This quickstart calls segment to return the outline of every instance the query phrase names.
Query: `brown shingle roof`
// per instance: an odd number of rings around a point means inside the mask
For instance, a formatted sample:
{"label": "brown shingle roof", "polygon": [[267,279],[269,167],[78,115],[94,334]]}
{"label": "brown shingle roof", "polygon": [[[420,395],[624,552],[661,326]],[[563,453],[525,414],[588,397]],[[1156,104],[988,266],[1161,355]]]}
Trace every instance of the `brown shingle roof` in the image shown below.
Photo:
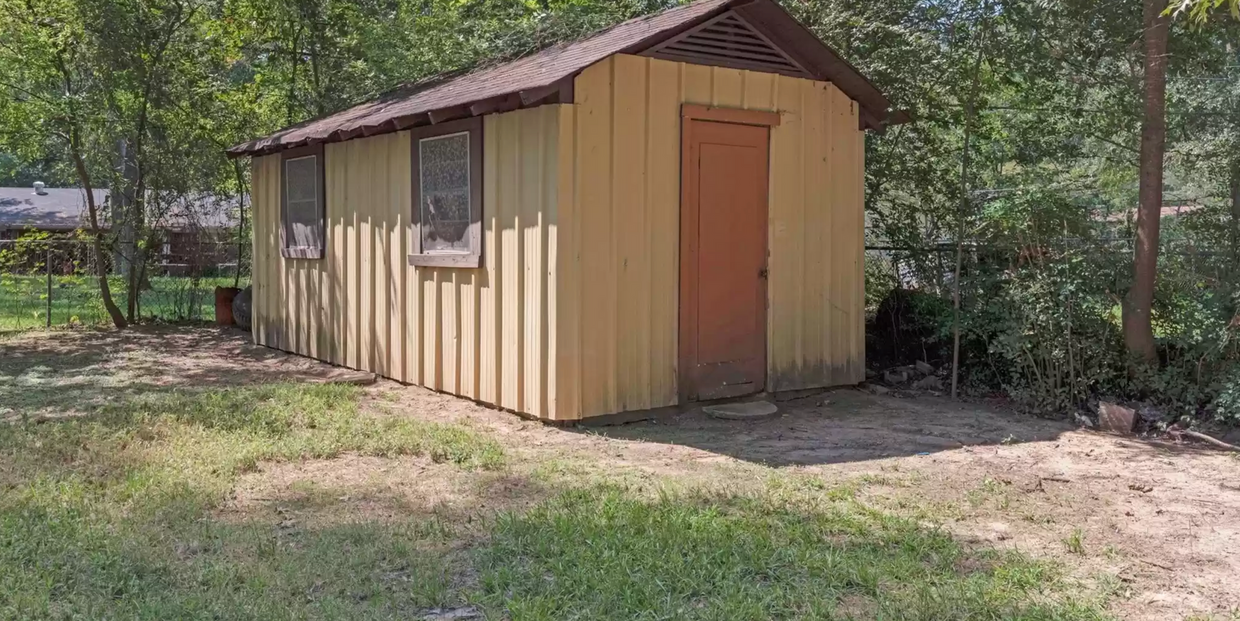
{"label": "brown shingle roof", "polygon": [[[700,0],[655,14],[631,20],[579,41],[557,45],[520,59],[455,76],[412,85],[342,111],[290,127],[265,137],[237,145],[227,151],[232,156],[257,155],[308,144],[339,141],[359,136],[386,133],[421,124],[560,100],[558,87],[589,66],[617,53],[638,53],[733,8],[755,26],[766,30],[769,38],[784,48],[818,79],[831,81],[863,106],[869,125],[878,128],[888,117],[889,103],[872,84],[771,0]],[[899,123],[903,118],[897,115],[891,119]]]}

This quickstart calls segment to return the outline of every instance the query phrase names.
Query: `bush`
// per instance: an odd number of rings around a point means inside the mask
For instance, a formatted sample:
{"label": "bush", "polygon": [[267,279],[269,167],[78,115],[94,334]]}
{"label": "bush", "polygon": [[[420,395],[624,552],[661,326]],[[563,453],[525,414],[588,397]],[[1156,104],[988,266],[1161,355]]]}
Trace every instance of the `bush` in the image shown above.
{"label": "bush", "polygon": [[1240,424],[1240,369],[1233,368],[1229,374],[1221,380],[1219,390],[1209,408],[1209,412],[1215,421],[1234,426]]}
{"label": "bush", "polygon": [[970,383],[1002,389],[1022,406],[1040,413],[1060,412],[1084,404],[1096,390],[1113,391],[1127,374],[1119,318],[1115,312],[1114,275],[1104,255],[1088,249],[1041,250],[1034,256],[1019,257],[1005,268],[978,272],[970,288],[963,329],[969,340],[983,345],[969,350],[973,357],[961,361]]}
{"label": "bush", "polygon": [[953,308],[951,302],[931,293],[899,288],[894,288],[883,298],[867,328],[867,356],[871,364],[880,368],[908,364],[921,359],[936,364],[950,361]]}
{"label": "bush", "polygon": [[[1240,424],[1240,347],[1236,347],[1235,300],[1225,288],[1200,277],[1199,266],[1183,264],[1174,254],[1160,265],[1159,286],[1155,300],[1154,321],[1161,362],[1154,370],[1131,364],[1123,341],[1121,313],[1122,293],[1128,289],[1126,255],[1112,249],[1084,243],[1013,253],[1005,259],[971,257],[961,283],[963,296],[961,372],[965,385],[976,391],[1001,390],[1026,410],[1045,415],[1066,415],[1103,395],[1154,405],[1173,418],[1188,417]],[[922,347],[931,355],[949,359],[953,321],[950,301],[930,293],[896,290],[882,303],[870,330],[872,358],[882,359],[894,352],[903,364],[917,356],[909,347]]]}

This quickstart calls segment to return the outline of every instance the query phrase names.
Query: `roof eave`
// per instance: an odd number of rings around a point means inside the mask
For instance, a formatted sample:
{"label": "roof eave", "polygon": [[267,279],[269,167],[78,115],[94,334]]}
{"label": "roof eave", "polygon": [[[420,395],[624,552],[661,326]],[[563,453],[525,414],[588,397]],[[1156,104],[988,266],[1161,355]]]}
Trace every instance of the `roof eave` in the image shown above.
{"label": "roof eave", "polygon": [[340,129],[322,137],[313,137],[293,142],[274,142],[274,135],[236,145],[225,150],[229,158],[254,157],[271,154],[298,147],[324,143],[340,142],[359,137],[378,135],[475,116],[505,112],[555,103],[571,103],[573,98],[573,81],[575,73],[565,77],[559,77],[547,83],[513,91],[475,101],[447,106],[386,119],[377,123],[363,124]]}

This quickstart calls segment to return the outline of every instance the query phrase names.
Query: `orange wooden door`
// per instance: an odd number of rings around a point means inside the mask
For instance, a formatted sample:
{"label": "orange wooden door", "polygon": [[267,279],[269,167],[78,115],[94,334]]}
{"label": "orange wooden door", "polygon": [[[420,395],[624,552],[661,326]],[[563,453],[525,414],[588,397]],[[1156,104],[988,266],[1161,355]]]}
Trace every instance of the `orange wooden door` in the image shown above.
{"label": "orange wooden door", "polygon": [[680,393],[682,401],[707,400],[744,395],[764,391],[766,374],[766,291],[769,127],[684,119],[682,154],[680,349]]}

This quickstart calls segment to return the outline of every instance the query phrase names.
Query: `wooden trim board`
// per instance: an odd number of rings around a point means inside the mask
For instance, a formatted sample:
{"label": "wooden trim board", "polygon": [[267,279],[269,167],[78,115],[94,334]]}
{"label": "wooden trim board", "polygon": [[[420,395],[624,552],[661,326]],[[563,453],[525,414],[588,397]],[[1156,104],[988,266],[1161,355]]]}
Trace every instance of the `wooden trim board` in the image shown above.
{"label": "wooden trim board", "polygon": [[681,117],[687,119],[749,125],[771,127],[778,127],[781,123],[780,113],[776,112],[708,106],[696,104],[683,104]]}

